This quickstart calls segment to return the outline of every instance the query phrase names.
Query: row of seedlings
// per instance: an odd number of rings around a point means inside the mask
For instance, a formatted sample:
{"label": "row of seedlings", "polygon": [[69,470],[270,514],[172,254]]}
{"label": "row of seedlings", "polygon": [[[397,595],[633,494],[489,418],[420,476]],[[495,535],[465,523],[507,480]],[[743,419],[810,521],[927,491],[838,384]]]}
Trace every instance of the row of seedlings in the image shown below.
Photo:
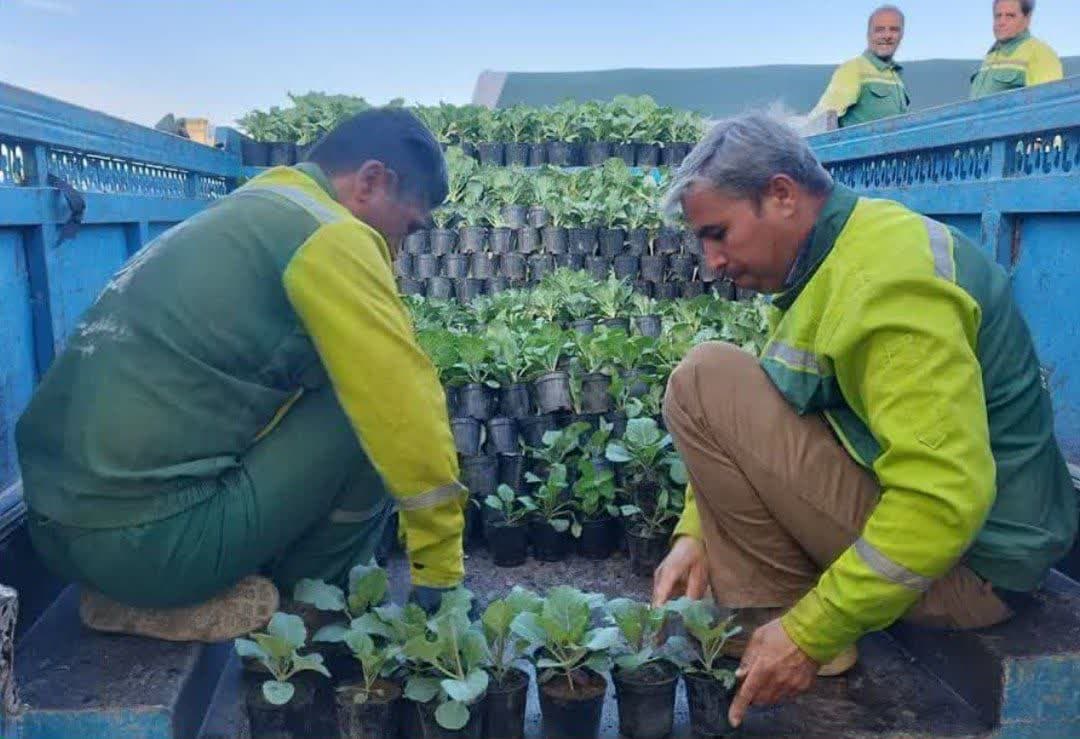
{"label": "row of seedlings", "polygon": [[[523,739],[531,676],[527,664],[534,666],[545,737],[599,737],[605,694],[613,681],[621,735],[634,739],[659,739],[673,731],[675,699],[680,677],[685,681],[692,729],[710,737],[731,731],[725,719],[734,689],[736,661],[722,656],[724,644],[739,631],[732,618],[708,603],[683,598],[659,608],[624,598],[611,599],[567,586],[553,587],[542,597],[519,586],[489,603],[475,621],[473,595],[463,588],[446,593],[433,617],[412,603],[403,607],[387,602],[388,579],[384,569],[361,565],[350,573],[347,591],[319,580],[303,579],[294,588],[292,608],[301,614],[277,612],[266,630],[234,642],[245,668],[245,702],[253,739],[313,736],[337,736],[365,739],[432,737]],[[665,637],[665,622],[676,616],[687,636]]]}

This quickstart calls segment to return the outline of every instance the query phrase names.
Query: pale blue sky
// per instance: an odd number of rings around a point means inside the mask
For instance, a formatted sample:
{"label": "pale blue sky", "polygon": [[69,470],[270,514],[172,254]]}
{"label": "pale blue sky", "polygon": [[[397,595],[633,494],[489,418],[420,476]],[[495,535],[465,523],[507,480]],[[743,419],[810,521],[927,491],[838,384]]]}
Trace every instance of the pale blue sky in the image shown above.
{"label": "pale blue sky", "polygon": [[[251,108],[285,103],[285,91],[321,90],[363,95],[376,104],[401,95],[411,102],[468,102],[480,70],[546,71],[632,67],[708,67],[787,63],[834,63],[864,48],[866,14],[879,3],[863,0],[799,1],[795,0],[599,1],[498,2],[426,0],[388,2],[309,0],[0,0],[0,80],[150,125],[166,112],[205,117],[226,125]],[[979,58],[992,42],[990,0],[909,0],[897,2],[908,15],[907,35],[898,59]],[[1080,0],[1039,0],[1033,30],[1063,56],[1080,54]]]}

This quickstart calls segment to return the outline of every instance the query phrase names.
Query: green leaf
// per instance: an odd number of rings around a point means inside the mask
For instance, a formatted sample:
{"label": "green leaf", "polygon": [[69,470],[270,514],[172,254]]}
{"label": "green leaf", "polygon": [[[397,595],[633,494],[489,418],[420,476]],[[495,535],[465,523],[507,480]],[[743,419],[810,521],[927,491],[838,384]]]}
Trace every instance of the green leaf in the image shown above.
{"label": "green leaf", "polygon": [[234,639],[234,646],[237,653],[240,657],[246,657],[260,659],[264,660],[269,658],[268,654],[255,642],[248,639],[240,638]]}
{"label": "green leaf", "polygon": [[295,586],[293,596],[294,600],[315,606],[318,610],[331,611],[342,611],[345,607],[345,599],[344,592],[338,587],[319,580],[303,578]]}
{"label": "green leaf", "polygon": [[472,702],[484,693],[489,683],[488,673],[481,669],[475,669],[468,674],[467,680],[444,680],[440,683],[443,689],[451,699],[467,704]]}
{"label": "green leaf", "polygon": [[571,525],[569,520],[560,518],[558,519],[553,519],[548,522],[555,531],[562,533],[567,531]]}
{"label": "green leaf", "polygon": [[418,661],[431,663],[437,660],[441,651],[439,643],[433,641],[429,641],[424,634],[419,634],[407,640],[403,647],[403,653],[407,659]]}
{"label": "green leaf", "polygon": [[327,677],[331,677],[330,673],[323,663],[323,655],[316,653],[305,655],[295,655],[293,658],[293,668],[295,672],[304,671],[312,671],[320,673]]}
{"label": "green leaf", "polygon": [[407,699],[420,703],[427,703],[434,699],[438,693],[440,687],[439,680],[435,678],[414,675],[408,678],[405,688],[404,695]]}
{"label": "green leaf", "polygon": [[349,572],[349,592],[348,603],[350,612],[354,615],[359,615],[382,602],[386,596],[388,585],[387,573],[381,568],[375,565],[357,565]]}
{"label": "green leaf", "polygon": [[512,632],[523,638],[530,643],[536,645],[543,644],[547,639],[546,633],[540,621],[539,615],[534,612],[523,612],[514,618],[511,624],[511,628]]}
{"label": "green leaf", "polygon": [[283,705],[289,702],[295,693],[295,688],[291,683],[273,680],[263,682],[262,687],[263,695],[266,701],[274,705]]}
{"label": "green leaf", "polygon": [[623,463],[631,461],[633,458],[622,443],[618,442],[610,442],[607,447],[605,455],[608,460],[617,463]]}
{"label": "green leaf", "polygon": [[295,615],[277,612],[273,616],[267,628],[267,633],[272,636],[281,639],[293,649],[298,649],[306,643],[307,632],[302,619]]}
{"label": "green leaf", "polygon": [[613,662],[609,654],[605,652],[591,654],[585,661],[584,666],[598,673],[606,672],[612,668]]}
{"label": "green leaf", "polygon": [[344,640],[350,650],[357,655],[369,654],[374,651],[375,647],[373,639],[368,634],[361,631],[351,630],[345,633]]}
{"label": "green leaf", "polygon": [[571,523],[570,529],[571,533],[574,538],[580,538],[582,533],[582,527],[580,523],[576,520]]}
{"label": "green leaf", "polygon": [[466,705],[458,701],[451,700],[440,705],[435,713],[435,717],[438,724],[445,729],[453,731],[464,728],[469,720],[469,711]]}
{"label": "green leaf", "polygon": [[593,630],[586,634],[585,648],[594,651],[601,651],[608,650],[615,646],[619,640],[619,629],[615,627],[601,627]]}
{"label": "green leaf", "polygon": [[345,636],[348,631],[346,625],[339,623],[325,625],[317,631],[312,638],[312,642],[318,642],[339,643],[345,640]]}

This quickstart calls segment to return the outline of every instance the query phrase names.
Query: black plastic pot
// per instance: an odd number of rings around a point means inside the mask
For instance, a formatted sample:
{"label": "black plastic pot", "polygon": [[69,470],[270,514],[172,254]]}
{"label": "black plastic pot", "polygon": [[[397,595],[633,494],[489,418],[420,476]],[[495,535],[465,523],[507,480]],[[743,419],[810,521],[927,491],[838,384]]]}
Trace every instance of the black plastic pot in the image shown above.
{"label": "black plastic pot", "polygon": [[665,226],[661,228],[657,234],[654,245],[654,250],[656,254],[670,255],[679,253],[681,248],[681,236],[679,231],[670,227]]}
{"label": "black plastic pot", "polygon": [[393,268],[395,277],[410,277],[413,269],[413,260],[412,256],[404,252],[400,252],[393,261]]}
{"label": "black plastic pot", "polygon": [[491,255],[485,252],[477,252],[472,255],[471,262],[471,277],[478,279],[488,279],[495,276],[499,258],[497,255]]}
{"label": "black plastic pot", "polygon": [[543,143],[529,143],[528,166],[539,166],[547,163],[547,146]]}
{"label": "black plastic pot", "polygon": [[613,146],[612,142],[589,142],[584,147],[584,158],[586,166],[596,166],[604,164],[610,158],[612,158]]}
{"label": "black plastic pot", "polygon": [[654,283],[642,280],[638,280],[633,282],[632,286],[634,291],[643,295],[654,297],[655,293],[654,287]]}
{"label": "black plastic pot", "polygon": [[360,703],[357,698],[362,695],[362,685],[346,684],[339,686],[335,691],[335,703],[337,720],[340,736],[361,739],[397,739],[399,729],[396,701],[401,697],[401,688],[396,684],[383,680],[377,680],[374,685],[372,694]]}
{"label": "black plastic pot", "polygon": [[600,723],[607,686],[607,681],[604,677],[595,673],[589,673],[589,684],[585,686],[578,686],[574,694],[566,690],[566,680],[557,677],[540,686],[539,691],[544,739],[595,739],[599,737]]}
{"label": "black plastic pot", "polygon": [[446,400],[447,415],[449,419],[453,419],[459,417],[458,409],[459,403],[459,389],[455,386],[444,386],[444,393]]}
{"label": "black plastic pot", "polygon": [[662,255],[645,255],[640,258],[641,264],[641,276],[643,280],[655,283],[659,283],[663,281],[665,274],[667,261],[667,257]]}
{"label": "black plastic pot", "polygon": [[475,290],[474,280],[466,278],[453,279],[455,298],[462,302],[470,302],[481,293]]}
{"label": "black plastic pot", "polygon": [[585,256],[582,254],[576,254],[567,253],[554,255],[556,268],[575,270],[580,270],[584,269],[585,263]]}
{"label": "black plastic pot", "polygon": [[[582,423],[586,424],[588,428],[587,433],[598,430],[599,426],[600,414],[580,413],[582,414],[570,414],[566,424],[559,425],[568,425],[576,423]],[[576,480],[577,474],[577,469],[568,470],[568,479],[571,483]]]}
{"label": "black plastic pot", "polygon": [[753,300],[757,294],[754,290],[742,288],[736,286],[735,291],[735,299],[741,301]]}
{"label": "black plastic pot", "polygon": [[527,221],[528,225],[538,229],[548,226],[550,224],[551,218],[549,211],[543,205],[533,205],[528,210]]}
{"label": "black plastic pot", "polygon": [[641,335],[652,338],[657,338],[661,335],[662,329],[662,316],[651,314],[636,317],[635,322],[638,330]]}
{"label": "black plastic pot", "polygon": [[502,166],[504,163],[504,144],[500,142],[481,142],[477,144],[477,149],[480,162],[484,165],[495,166]]}
{"label": "black plastic pot", "polygon": [[427,280],[426,296],[433,299],[448,300],[454,296],[454,285],[453,281],[445,277],[437,276]]}
{"label": "black plastic pot", "polygon": [[471,226],[467,226],[460,229],[459,252],[466,254],[486,250],[488,235],[488,231],[485,227]]}
{"label": "black plastic pot", "polygon": [[516,253],[508,253],[502,255],[499,261],[499,275],[509,280],[524,280],[527,274],[527,263],[526,259],[522,254]]}
{"label": "black plastic pot", "polygon": [[595,323],[592,319],[578,319],[580,320],[575,320],[571,323],[571,327],[575,332],[583,334],[590,334],[594,333]]}
{"label": "black plastic pot", "polygon": [[485,697],[482,697],[469,706],[469,720],[464,728],[456,730],[446,730],[436,722],[435,714],[439,706],[438,701],[433,700],[428,703],[419,703],[408,700],[404,701],[405,705],[402,736],[408,739],[480,739],[484,738],[483,727]]}
{"label": "black plastic pot", "polygon": [[576,151],[576,147],[570,142],[547,142],[547,159],[549,164],[556,166],[575,166],[577,163],[575,155]]}
{"label": "black plastic pot", "polygon": [[581,376],[581,407],[583,412],[588,414],[605,413],[609,410],[612,399],[610,393],[611,377],[602,373],[592,373]]}
{"label": "black plastic pot", "polygon": [[530,677],[528,673],[512,667],[506,674],[502,683],[490,682],[486,700],[485,735],[491,739],[524,739],[525,733],[524,726]]}
{"label": "black plastic pot", "polygon": [[536,379],[533,386],[537,407],[541,413],[549,413],[560,410],[569,410],[573,408],[570,390],[570,382],[569,375],[564,371],[555,371],[543,374]]}
{"label": "black plastic pot", "polygon": [[565,254],[568,250],[568,230],[562,227],[550,226],[546,226],[541,230],[542,240],[544,251],[548,254]]}
{"label": "black plastic pot", "polygon": [[589,256],[596,252],[598,245],[596,228],[580,227],[568,228],[568,240],[569,250],[571,253]]}
{"label": "black plastic pot", "polygon": [[516,239],[516,233],[514,229],[507,227],[497,227],[491,230],[490,240],[491,250],[495,255],[504,255],[514,251]]}
{"label": "black plastic pot", "polygon": [[316,683],[311,680],[296,679],[290,680],[296,689],[291,700],[283,706],[277,706],[266,701],[262,691],[262,683],[269,678],[269,674],[244,674],[245,699],[252,739],[282,739],[286,737],[297,737],[317,735],[318,727],[316,719]]}
{"label": "black plastic pot", "polygon": [[691,299],[699,296],[705,294],[705,283],[698,281],[689,281],[682,284],[682,297],[686,299]]}
{"label": "black plastic pot", "polygon": [[538,560],[548,562],[562,561],[567,557],[572,547],[572,538],[569,531],[560,532],[555,530],[547,521],[532,521],[529,527],[529,536],[533,549],[533,556]]}
{"label": "black plastic pot", "polygon": [[630,397],[642,397],[648,394],[650,388],[648,383],[645,379],[643,370],[639,369],[623,369],[619,372],[627,388],[627,392]]}
{"label": "black plastic pot", "polygon": [[541,448],[543,445],[542,437],[547,431],[556,430],[555,418],[546,412],[539,415],[519,419],[519,428],[523,442],[528,446],[532,448]]}
{"label": "black plastic pot", "polygon": [[606,280],[611,267],[611,258],[600,256],[591,256],[586,258],[586,267],[589,274],[593,279],[602,282]]}
{"label": "black plastic pot", "polygon": [[480,453],[481,439],[481,422],[473,418],[455,418],[450,421],[457,452],[464,456],[473,456]]}
{"label": "black plastic pot", "polygon": [[506,205],[500,209],[500,215],[502,219],[508,227],[514,230],[527,226],[528,210],[528,206],[522,205]]}
{"label": "black plastic pot", "polygon": [[614,426],[611,433],[613,438],[620,438],[625,433],[628,421],[627,415],[622,412],[605,413],[605,420]]}
{"label": "black plastic pot", "polygon": [[640,270],[640,257],[628,254],[624,254],[613,259],[613,268],[616,278],[623,280],[636,280]]}
{"label": "black plastic pot", "polygon": [[404,251],[410,254],[417,255],[429,253],[431,249],[429,232],[426,230],[417,230],[406,236],[404,243]]}
{"label": "black plastic pot", "polygon": [[488,286],[488,294],[493,295],[510,289],[511,285],[511,281],[507,278],[500,276],[496,276],[487,280]]}
{"label": "black plastic pot", "polygon": [[477,455],[469,457],[461,457],[459,463],[462,483],[469,491],[471,496],[477,499],[482,503],[486,496],[494,494],[498,486],[498,457],[494,455]]}
{"label": "black plastic pot", "polygon": [[540,251],[542,244],[540,230],[531,226],[527,226],[517,230],[517,252],[523,255],[528,255]]}
{"label": "black plastic pot", "polygon": [[439,268],[440,257],[434,255],[429,253],[418,253],[413,258],[414,262],[413,267],[413,276],[418,279],[426,279],[439,276],[440,271]]}
{"label": "black plastic pot", "polygon": [[241,140],[241,157],[244,165],[258,167],[265,167],[269,165],[269,147],[267,143],[245,138]]}
{"label": "black plastic pot", "polygon": [[635,153],[635,162],[637,167],[654,167],[659,165],[660,161],[660,145],[653,143],[637,143]]}
{"label": "black plastic pot", "polygon": [[617,669],[612,670],[612,677],[615,687],[619,718],[620,734],[631,739],[661,739],[671,734],[673,729],[675,699],[679,673],[675,666],[665,661],[650,663],[632,671]]}
{"label": "black plastic pot", "polygon": [[622,330],[625,334],[630,334],[630,321],[629,317],[615,317],[603,319],[602,323],[608,328],[614,330]]}
{"label": "black plastic pot", "polygon": [[617,158],[621,158],[627,166],[635,166],[636,158],[636,145],[631,142],[627,143],[617,143],[613,145],[613,156]]}
{"label": "black plastic pot", "polygon": [[632,254],[635,256],[642,257],[649,253],[649,245],[652,241],[652,235],[647,228],[634,228],[627,232],[626,237],[626,254]]}
{"label": "black plastic pot", "polygon": [[695,259],[692,255],[686,254],[676,254],[670,257],[669,264],[669,271],[672,279],[679,282],[687,282],[692,280],[695,267]]}
{"label": "black plastic pot", "polygon": [[464,141],[459,143],[459,145],[462,150],[464,155],[475,159],[478,158],[478,151],[476,143],[469,141]]}
{"label": "black plastic pot", "polygon": [[399,281],[399,288],[401,293],[405,295],[416,296],[424,296],[426,287],[424,282],[413,278],[401,278]]}
{"label": "black plastic pot", "polygon": [[646,577],[652,577],[654,571],[667,553],[668,547],[667,538],[662,536],[652,537],[643,536],[632,530],[627,530],[626,535],[629,550],[631,570],[635,575]]}
{"label": "black plastic pot", "polygon": [[555,267],[555,261],[554,256],[547,254],[534,254],[528,258],[529,266],[529,276],[530,282],[534,283],[538,282],[544,277],[554,271]]}
{"label": "black plastic pot", "polygon": [[291,142],[269,142],[269,166],[289,166],[296,163],[296,145]]}
{"label": "black plastic pot", "polygon": [[480,421],[485,421],[492,417],[493,407],[490,388],[481,383],[468,383],[459,389],[459,408],[463,417],[473,418]]}
{"label": "black plastic pot", "polygon": [[498,483],[508,485],[513,491],[520,491],[524,489],[524,484],[527,460],[523,453],[518,452],[514,454],[499,454],[498,459]]}
{"label": "black plastic pot", "polygon": [[494,522],[487,525],[485,533],[489,552],[495,565],[501,567],[514,567],[522,565],[527,560],[528,552],[528,527],[524,522],[513,525],[508,525],[503,522]]}
{"label": "black plastic pot", "polygon": [[668,300],[679,298],[681,295],[681,288],[679,283],[669,282],[655,283],[655,296],[657,299]]}
{"label": "black plastic pot", "polygon": [[697,257],[703,255],[703,241],[691,230],[685,229],[680,232],[680,240],[682,252]]}
{"label": "black plastic pot", "polygon": [[454,230],[448,229],[435,229],[430,232],[429,240],[430,246],[430,253],[438,255],[445,255],[450,253],[456,245],[458,233]]}
{"label": "black plastic pot", "polygon": [[465,254],[452,253],[442,257],[442,267],[444,276],[451,279],[463,279],[468,276],[470,256]]}
{"label": "black plastic pot", "polygon": [[578,541],[579,553],[586,558],[596,560],[608,559],[615,552],[617,545],[617,532],[614,519],[609,516],[598,520],[582,522],[581,536]]}
{"label": "black plastic pot", "polygon": [[[683,675],[685,681],[691,728],[698,737],[718,737],[732,735],[735,730],[728,721],[728,714],[735,690],[727,687],[710,677],[687,673]],[[738,666],[738,660],[725,658],[726,667],[734,671]]]}
{"label": "black plastic pot", "polygon": [[488,439],[491,451],[498,454],[516,454],[520,452],[519,433],[514,419],[507,417],[491,418],[487,423]]}
{"label": "black plastic pot", "polygon": [[502,387],[499,396],[499,413],[503,416],[514,419],[524,418],[531,414],[531,400],[527,384],[521,383],[517,383]]}
{"label": "black plastic pot", "polygon": [[686,142],[667,142],[663,147],[661,151],[661,164],[665,166],[676,166],[680,165],[693,146]]}
{"label": "black plastic pot", "polygon": [[624,229],[620,228],[602,228],[598,230],[599,252],[600,255],[609,259],[613,259],[619,257],[624,251],[626,239],[626,233]]}
{"label": "black plastic pot", "polygon": [[515,166],[522,167],[529,166],[529,144],[517,142],[507,142],[504,146],[504,161],[507,166]]}

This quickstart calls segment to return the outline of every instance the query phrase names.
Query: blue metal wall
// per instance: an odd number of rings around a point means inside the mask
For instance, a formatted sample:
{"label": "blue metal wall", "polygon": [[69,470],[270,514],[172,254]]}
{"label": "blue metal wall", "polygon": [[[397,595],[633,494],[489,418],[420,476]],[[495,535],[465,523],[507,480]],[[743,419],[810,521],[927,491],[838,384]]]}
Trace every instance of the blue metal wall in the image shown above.
{"label": "blue metal wall", "polygon": [[1033,333],[1054,402],[1058,437],[1071,463],[1080,463],[1080,194],[1080,77],[1065,81],[816,136],[810,142],[835,178],[865,194],[898,200],[954,226],[975,239],[1010,273],[1015,295]]}

